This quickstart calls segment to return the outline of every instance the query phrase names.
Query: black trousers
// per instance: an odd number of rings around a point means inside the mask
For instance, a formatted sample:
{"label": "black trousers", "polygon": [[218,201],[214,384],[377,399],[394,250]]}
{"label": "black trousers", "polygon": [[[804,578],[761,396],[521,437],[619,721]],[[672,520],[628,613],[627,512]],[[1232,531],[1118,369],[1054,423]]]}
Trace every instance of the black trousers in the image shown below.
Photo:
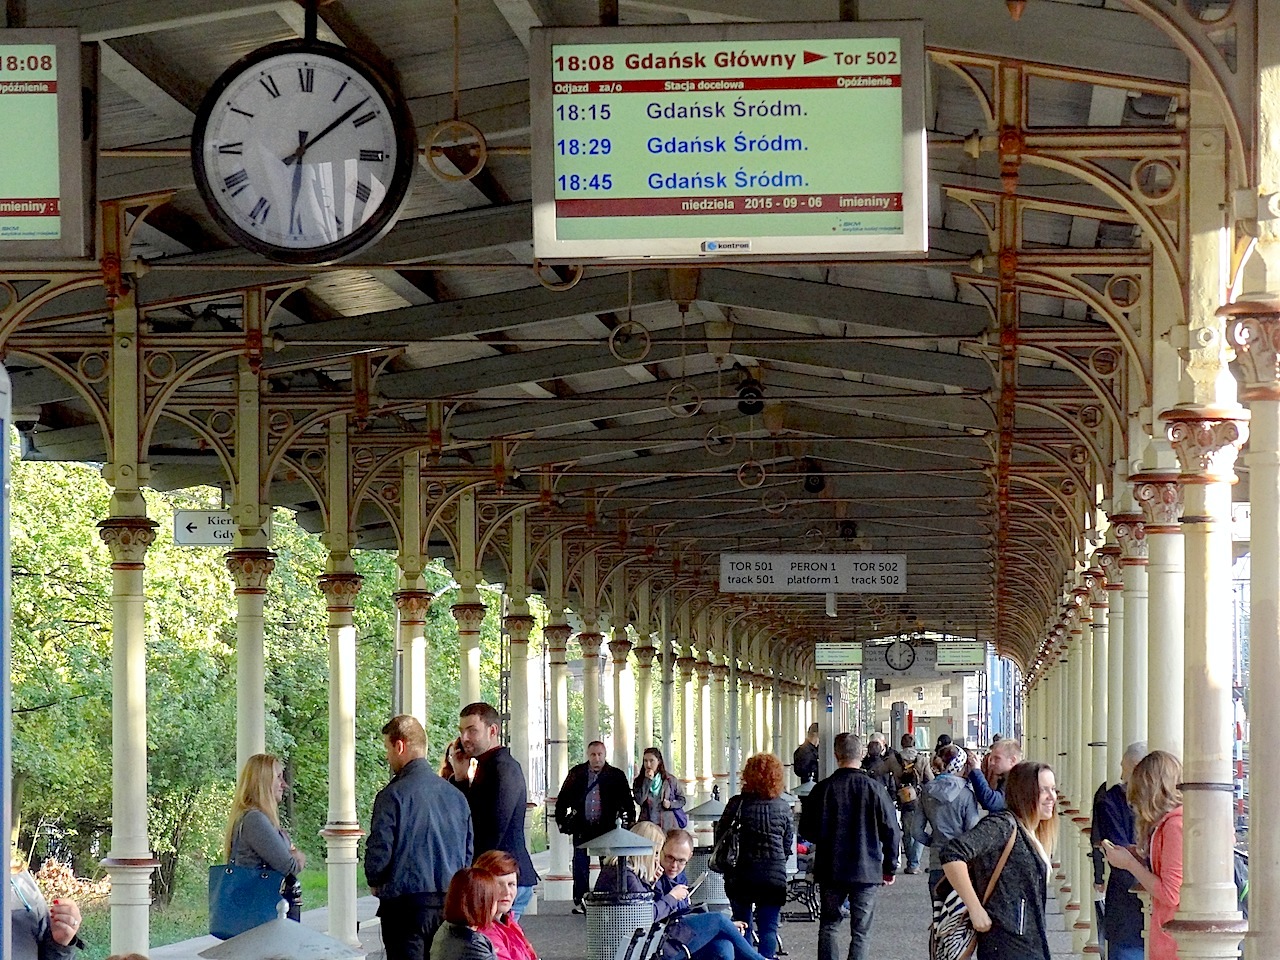
{"label": "black trousers", "polygon": [[421,897],[406,896],[380,900],[378,913],[381,923],[381,934],[387,960],[427,960],[435,933],[443,922],[443,905],[438,902],[439,897],[432,897],[430,904]]}

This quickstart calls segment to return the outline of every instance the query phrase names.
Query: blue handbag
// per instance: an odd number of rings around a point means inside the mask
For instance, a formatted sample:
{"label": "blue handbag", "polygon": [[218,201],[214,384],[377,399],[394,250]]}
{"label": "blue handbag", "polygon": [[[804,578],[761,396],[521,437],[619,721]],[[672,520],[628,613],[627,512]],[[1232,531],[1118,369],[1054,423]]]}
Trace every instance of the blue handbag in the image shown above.
{"label": "blue handbag", "polygon": [[209,932],[215,937],[225,940],[277,918],[277,906],[282,898],[281,889],[285,879],[283,874],[265,867],[249,867],[232,864],[220,864],[209,867]]}

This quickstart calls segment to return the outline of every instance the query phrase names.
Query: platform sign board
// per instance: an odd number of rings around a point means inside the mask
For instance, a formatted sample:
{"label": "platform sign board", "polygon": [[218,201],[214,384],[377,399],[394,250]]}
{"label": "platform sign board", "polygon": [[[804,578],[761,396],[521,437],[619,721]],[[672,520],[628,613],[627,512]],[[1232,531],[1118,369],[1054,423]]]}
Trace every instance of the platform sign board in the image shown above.
{"label": "platform sign board", "polygon": [[815,644],[815,659],[814,668],[818,670],[839,670],[857,669],[863,665],[863,648],[861,642],[845,642],[819,642]]}
{"label": "platform sign board", "polygon": [[904,593],[906,589],[906,556],[899,554],[850,553],[846,554],[769,554],[721,553],[719,590],[723,593]]}
{"label": "platform sign board", "polygon": [[[233,546],[236,529],[236,525],[229,510],[189,510],[174,512],[174,543],[181,546],[220,546],[229,548]],[[269,540],[272,533],[269,520],[264,532]]]}
{"label": "platform sign board", "polygon": [[[91,207],[95,170],[93,124],[84,122],[83,109],[92,99],[83,96],[82,49],[76,29],[0,29],[0,134],[6,146],[0,150],[0,261],[29,261],[85,258],[92,253]],[[96,75],[96,56],[89,57]]]}
{"label": "platform sign board", "polygon": [[711,261],[923,253],[927,250],[923,25],[907,20],[878,22],[742,23],[542,29],[531,31],[532,176],[535,257],[550,263],[660,258]]}
{"label": "platform sign board", "polygon": [[980,641],[962,641],[960,642],[940,642],[936,644],[936,667],[939,672],[962,671],[980,669],[985,666],[987,653],[987,643]]}

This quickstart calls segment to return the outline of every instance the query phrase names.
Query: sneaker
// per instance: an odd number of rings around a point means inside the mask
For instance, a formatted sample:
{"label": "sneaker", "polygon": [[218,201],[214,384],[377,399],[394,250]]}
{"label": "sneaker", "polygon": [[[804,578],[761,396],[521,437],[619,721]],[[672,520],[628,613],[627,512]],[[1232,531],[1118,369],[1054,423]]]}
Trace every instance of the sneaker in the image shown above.
{"label": "sneaker", "polygon": [[913,867],[907,867],[904,872],[907,874],[911,874],[913,875],[921,873],[921,868],[917,866]]}
{"label": "sneaker", "polygon": [[576,902],[573,907],[571,913],[578,915],[585,915],[585,908],[581,902]]}

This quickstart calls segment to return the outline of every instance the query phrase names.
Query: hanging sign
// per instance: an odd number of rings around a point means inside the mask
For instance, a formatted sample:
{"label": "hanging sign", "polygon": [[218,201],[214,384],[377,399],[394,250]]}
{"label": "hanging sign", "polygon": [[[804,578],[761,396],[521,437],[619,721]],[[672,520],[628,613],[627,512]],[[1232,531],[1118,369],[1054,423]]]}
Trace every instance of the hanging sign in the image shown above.
{"label": "hanging sign", "polygon": [[723,593],[906,593],[906,556],[899,554],[852,553],[848,554],[765,554],[721,553],[719,590]]}
{"label": "hanging sign", "polygon": [[936,667],[939,672],[979,669],[986,664],[987,644],[981,641],[967,642],[941,642],[936,644]]}
{"label": "hanging sign", "polygon": [[[229,510],[189,510],[174,512],[174,543],[181,546],[215,546],[230,547],[234,545],[234,538],[237,527]],[[263,531],[269,542],[271,535],[271,528],[269,520]]]}
{"label": "hanging sign", "polygon": [[863,650],[861,642],[817,642],[815,646],[815,660],[814,667],[818,670],[844,670],[861,667],[863,663]]}

